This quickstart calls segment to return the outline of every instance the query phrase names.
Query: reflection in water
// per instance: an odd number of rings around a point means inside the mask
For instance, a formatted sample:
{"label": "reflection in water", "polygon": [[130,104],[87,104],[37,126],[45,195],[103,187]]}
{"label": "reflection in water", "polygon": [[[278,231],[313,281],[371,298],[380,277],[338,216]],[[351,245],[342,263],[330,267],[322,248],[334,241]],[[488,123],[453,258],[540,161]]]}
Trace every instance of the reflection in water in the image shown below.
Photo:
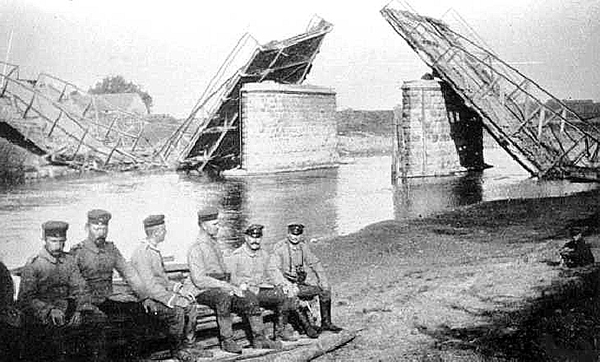
{"label": "reflection in water", "polygon": [[67,248],[85,238],[86,212],[94,207],[109,210],[113,215],[110,224],[109,239],[115,242],[127,258],[143,237],[142,219],[149,214],[165,213],[168,233],[162,248],[165,255],[173,255],[177,261],[184,262],[188,245],[195,240],[197,225],[197,210],[209,207],[220,208],[232,227],[229,234],[223,232],[219,237],[239,241],[239,232],[247,223],[257,222],[265,225],[265,246],[285,238],[287,224],[293,221],[305,223],[308,238],[350,233],[377,221],[425,216],[462,205],[495,199],[559,195],[596,188],[596,184],[574,184],[564,181],[533,181],[507,157],[502,149],[494,153],[486,152],[486,161],[495,166],[480,173],[470,173],[453,177],[414,179],[395,188],[390,183],[390,156],[357,158],[355,163],[342,165],[338,168],[227,180],[194,177],[172,173],[142,175],[130,173],[57,181],[47,181],[0,191],[0,217],[3,233],[0,237],[0,256],[10,268],[21,265],[41,247],[41,223],[49,219],[60,219],[70,223]]}
{"label": "reflection in water", "polygon": [[400,183],[394,188],[394,215],[395,219],[402,219],[426,216],[434,212],[451,209],[458,206],[476,203],[482,201],[483,188],[482,187],[482,180],[483,172],[479,171],[472,171],[456,176],[451,176],[435,178],[417,178],[407,179],[406,182]]}

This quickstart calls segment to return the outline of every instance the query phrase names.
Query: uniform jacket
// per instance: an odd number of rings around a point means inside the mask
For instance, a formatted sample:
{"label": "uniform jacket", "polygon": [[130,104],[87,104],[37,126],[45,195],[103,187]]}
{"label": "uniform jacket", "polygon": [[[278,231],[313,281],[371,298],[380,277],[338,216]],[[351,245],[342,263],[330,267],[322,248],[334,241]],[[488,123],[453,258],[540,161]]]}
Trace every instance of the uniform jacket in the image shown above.
{"label": "uniform jacket", "polygon": [[238,286],[245,282],[253,293],[259,292],[259,287],[263,286],[267,287],[280,286],[287,284],[280,270],[268,253],[264,249],[260,249],[254,252],[245,244],[233,251],[230,256],[226,258],[227,267],[231,274],[231,283]]}
{"label": "uniform jacket", "polygon": [[218,247],[216,240],[206,232],[200,231],[194,243],[190,246],[187,256],[188,265],[190,274],[185,283],[185,290],[196,295],[210,288],[227,288],[229,283],[213,278],[208,274],[222,274],[227,272],[226,267],[222,253]]}
{"label": "uniform jacket", "polygon": [[[111,242],[105,242],[103,246],[98,247],[94,241],[87,239],[74,246],[70,252],[75,258],[80,271],[86,282],[94,304],[100,304],[110,297],[113,292],[113,270],[117,270],[123,279],[124,279],[130,284],[140,283],[134,269],[126,261],[116,246]],[[133,290],[139,290],[135,285]]]}
{"label": "uniform jacket", "polygon": [[72,299],[75,304],[75,311],[80,311],[88,309],[96,309],[90,304],[90,299],[86,292],[85,281],[81,275],[73,256],[65,252],[55,259],[44,247],[38,254],[29,260],[27,264],[22,268],[18,300],[20,306],[25,313],[33,317],[35,321],[44,324],[49,324],[48,315],[51,309],[59,309],[66,313],[68,305],[68,299]]}
{"label": "uniform jacket", "polygon": [[131,265],[137,272],[143,285],[139,295],[143,299],[149,298],[157,301],[171,308],[174,300],[177,295],[174,290],[179,283],[169,280],[163,261],[160,250],[147,242],[143,241],[132,254],[131,259]]}
{"label": "uniform jacket", "polygon": [[277,243],[274,247],[272,257],[274,260],[273,262],[282,273],[289,273],[296,276],[296,266],[302,266],[305,270],[309,269],[313,271],[317,279],[319,286],[325,289],[329,289],[329,284],[320,260],[316,256],[310,249],[310,247],[303,241],[301,241],[295,245],[291,244],[287,239]]}
{"label": "uniform jacket", "polygon": [[0,311],[4,310],[8,307],[14,305],[14,292],[15,294],[14,284],[10,272],[4,263],[0,262]]}

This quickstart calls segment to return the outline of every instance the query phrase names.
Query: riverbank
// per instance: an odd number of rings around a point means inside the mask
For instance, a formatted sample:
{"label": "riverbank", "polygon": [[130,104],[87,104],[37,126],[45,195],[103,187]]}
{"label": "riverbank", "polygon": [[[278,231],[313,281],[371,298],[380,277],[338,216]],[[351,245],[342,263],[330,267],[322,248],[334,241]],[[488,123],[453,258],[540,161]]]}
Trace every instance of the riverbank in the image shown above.
{"label": "riverbank", "polygon": [[347,346],[327,356],[321,357],[318,361],[352,360],[405,361],[427,361],[594,360],[598,357],[597,335],[600,330],[600,305],[597,294],[598,266],[569,270],[559,265],[558,249],[567,241],[565,229],[575,223],[586,224],[591,234],[585,239],[592,245],[596,260],[600,260],[600,241],[597,215],[600,193],[593,191],[564,197],[486,202],[427,218],[407,221],[384,221],[365,228],[358,232],[316,244],[315,249],[326,263],[334,290],[334,320],[345,327],[360,330],[358,337]]}

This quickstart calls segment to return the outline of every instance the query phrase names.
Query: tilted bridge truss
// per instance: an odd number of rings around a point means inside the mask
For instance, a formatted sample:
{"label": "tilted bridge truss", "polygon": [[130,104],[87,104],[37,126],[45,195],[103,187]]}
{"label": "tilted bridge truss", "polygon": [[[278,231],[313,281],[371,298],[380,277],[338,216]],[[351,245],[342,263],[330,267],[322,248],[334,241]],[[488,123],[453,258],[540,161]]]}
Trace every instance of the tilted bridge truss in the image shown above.
{"label": "tilted bridge truss", "polygon": [[481,115],[484,126],[492,136],[519,164],[536,177],[600,181],[599,154],[600,129],[595,125],[584,120],[544,89],[475,41],[455,32],[440,20],[419,15],[397,3],[393,3],[380,10],[383,16],[397,33],[401,36],[426,64],[432,68],[467,104]]}
{"label": "tilted bridge truss", "polygon": [[290,38],[261,45],[250,34],[245,34],[238,42],[209,84],[195,106],[182,124],[163,144],[159,151],[163,159],[176,164],[178,169],[193,169],[202,172],[208,165],[218,170],[230,169],[240,165],[240,155],[242,148],[240,90],[245,83],[259,83],[265,81],[273,81],[286,84],[299,84],[304,81],[311,68],[314,59],[318,53],[325,35],[332,30],[332,25],[316,16],[311,21],[306,32]]}
{"label": "tilted bridge truss", "polygon": [[0,99],[3,103],[4,109],[10,108],[13,112],[7,112],[0,120],[1,134],[10,139],[10,141],[39,155],[50,155],[50,161],[78,165],[91,154],[99,161],[101,168],[110,165],[154,164],[160,165],[165,163],[157,157],[155,148],[144,134],[145,122],[141,116],[121,109],[98,96],[87,93],[73,84],[48,74],[42,73],[34,80],[19,79],[19,66],[12,64],[0,62],[5,70],[0,76]]}

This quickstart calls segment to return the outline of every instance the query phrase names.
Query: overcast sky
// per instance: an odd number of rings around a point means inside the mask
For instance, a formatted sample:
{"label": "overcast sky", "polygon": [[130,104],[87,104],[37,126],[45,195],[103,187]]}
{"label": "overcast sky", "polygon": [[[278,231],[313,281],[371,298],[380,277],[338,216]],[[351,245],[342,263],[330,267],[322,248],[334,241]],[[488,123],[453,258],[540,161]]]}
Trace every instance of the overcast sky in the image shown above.
{"label": "overcast sky", "polygon": [[[331,87],[337,90],[338,109],[390,109],[400,102],[402,81],[419,78],[427,69],[414,53],[386,22],[379,11],[388,1],[272,0],[213,1],[63,0],[0,0],[0,59],[5,60],[11,29],[14,33],[8,62],[20,65],[22,77],[35,78],[40,71],[53,74],[87,89],[107,75],[120,75],[141,85],[154,99],[154,113],[168,113],[178,117],[187,115],[213,75],[241,35],[248,31],[262,43],[295,35],[304,31],[314,13],[334,24],[334,29],[326,38],[307,81],[311,84]],[[460,14],[499,55],[559,98],[587,98],[600,101],[600,0],[506,0],[502,1],[416,0],[409,3],[421,14],[439,17],[451,8]]]}

